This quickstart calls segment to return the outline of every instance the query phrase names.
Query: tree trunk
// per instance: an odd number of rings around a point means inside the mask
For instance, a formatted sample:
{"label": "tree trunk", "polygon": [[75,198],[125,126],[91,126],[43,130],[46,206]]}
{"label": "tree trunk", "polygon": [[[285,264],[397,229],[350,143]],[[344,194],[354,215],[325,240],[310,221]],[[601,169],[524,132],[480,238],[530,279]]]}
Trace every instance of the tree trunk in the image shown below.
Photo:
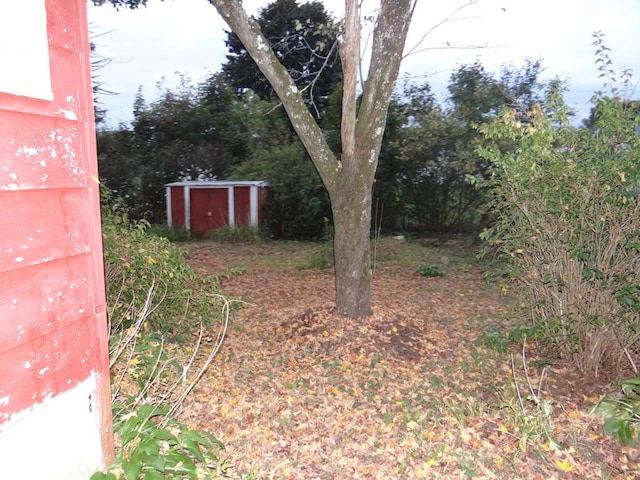
{"label": "tree trunk", "polygon": [[362,173],[354,178],[348,179],[349,175],[345,173],[343,180],[338,185],[331,201],[334,223],[334,252],[336,303],[336,307],[343,315],[354,318],[369,316],[371,312],[371,280],[370,237],[372,196],[371,181]]}
{"label": "tree trunk", "polygon": [[372,53],[368,77],[364,85],[359,108],[357,102],[357,67],[360,60],[360,21],[359,0],[345,0],[346,12],[343,35],[340,46],[344,80],[341,135],[342,153],[339,161],[330,149],[319,126],[308,110],[298,89],[285,68],[278,60],[260,30],[259,25],[243,10],[240,0],[209,0],[236,34],[278,95],[299,137],[307,150],[329,193],[334,217],[334,238],[336,305],[340,312],[350,317],[363,317],[371,314],[371,289],[370,239],[372,187],[386,121],[387,110],[398,73],[415,0],[382,0],[377,16],[372,45]]}

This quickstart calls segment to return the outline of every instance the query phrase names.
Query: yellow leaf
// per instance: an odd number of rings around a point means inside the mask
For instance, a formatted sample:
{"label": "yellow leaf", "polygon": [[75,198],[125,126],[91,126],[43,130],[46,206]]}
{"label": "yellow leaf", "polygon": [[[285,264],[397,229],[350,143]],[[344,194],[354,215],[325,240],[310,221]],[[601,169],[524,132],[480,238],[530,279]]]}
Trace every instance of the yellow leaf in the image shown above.
{"label": "yellow leaf", "polygon": [[574,467],[569,461],[565,460],[556,460],[555,465],[563,471],[567,472],[575,470],[574,469]]}
{"label": "yellow leaf", "polygon": [[416,430],[420,427],[419,426],[415,421],[411,420],[406,425],[409,430]]}

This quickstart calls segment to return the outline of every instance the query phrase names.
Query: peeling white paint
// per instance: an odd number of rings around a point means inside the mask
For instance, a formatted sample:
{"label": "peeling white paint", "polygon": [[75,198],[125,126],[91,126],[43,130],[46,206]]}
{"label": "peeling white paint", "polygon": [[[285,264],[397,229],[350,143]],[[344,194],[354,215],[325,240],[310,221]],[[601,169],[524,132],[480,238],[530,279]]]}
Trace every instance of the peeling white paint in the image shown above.
{"label": "peeling white paint", "polygon": [[25,369],[26,367],[27,369],[32,367],[31,363],[30,361],[26,361],[24,365]]}
{"label": "peeling white paint", "polygon": [[7,396],[1,397],[0,398],[0,405],[8,405],[10,400],[10,396],[8,394]]}
{"label": "peeling white paint", "polygon": [[61,109],[56,113],[59,114],[63,114],[66,119],[69,120],[78,120],[78,118],[75,112],[71,110],[67,110]]}
{"label": "peeling white paint", "polygon": [[14,261],[20,263],[24,261],[24,257],[19,256],[14,259]]}

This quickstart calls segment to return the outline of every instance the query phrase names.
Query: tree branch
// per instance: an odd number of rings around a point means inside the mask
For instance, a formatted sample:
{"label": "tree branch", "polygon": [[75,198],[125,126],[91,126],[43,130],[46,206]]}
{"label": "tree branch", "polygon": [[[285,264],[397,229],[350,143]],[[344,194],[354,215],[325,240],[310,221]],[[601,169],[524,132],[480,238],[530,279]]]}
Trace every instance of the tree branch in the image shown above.
{"label": "tree branch", "polygon": [[462,10],[475,4],[481,0],[470,0],[469,2],[463,5],[458,7],[450,14],[444,19],[439,22],[428,30],[421,38],[403,57],[404,58],[410,55],[424,51],[431,48],[418,48],[432,32],[444,24],[450,21],[454,21],[472,18],[473,17],[468,17],[454,18],[455,15]]}
{"label": "tree branch", "polygon": [[277,58],[274,53],[256,21],[247,14],[238,0],[209,0],[232,30],[239,38],[248,52],[272,86],[283,105],[297,134],[308,152],[330,194],[333,188],[337,171],[337,160],[327,143],[319,126],[309,111],[299,90],[287,70]]}

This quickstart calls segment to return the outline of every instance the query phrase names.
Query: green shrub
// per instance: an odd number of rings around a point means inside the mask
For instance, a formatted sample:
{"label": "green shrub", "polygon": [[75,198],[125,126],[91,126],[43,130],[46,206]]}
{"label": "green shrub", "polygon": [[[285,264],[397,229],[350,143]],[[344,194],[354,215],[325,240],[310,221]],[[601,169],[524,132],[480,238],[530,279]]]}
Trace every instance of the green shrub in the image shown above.
{"label": "green shrub", "polygon": [[258,242],[262,240],[259,229],[257,227],[240,225],[242,226],[224,226],[210,231],[204,236],[209,240],[220,242]]}
{"label": "green shrub", "polygon": [[105,199],[102,211],[102,222],[104,257],[107,289],[107,301],[110,311],[110,317],[114,331],[122,331],[134,325],[144,311],[148,330],[158,332],[176,338],[183,338],[198,331],[200,324],[211,325],[217,317],[211,310],[220,311],[220,304],[206,293],[218,293],[214,283],[197,275],[185,261],[186,251],[172,243],[166,238],[148,234],[149,223],[143,220],[131,223],[126,212],[119,209]]}
{"label": "green shrub", "polygon": [[[562,354],[571,356],[578,368],[596,373],[603,362],[616,367],[626,361],[634,368],[638,361],[632,359],[640,350],[640,203],[637,195],[640,187],[640,136],[635,132],[640,120],[640,111],[618,97],[596,96],[592,128],[575,129],[567,124],[567,111],[558,89],[551,89],[547,101],[548,112],[537,106],[523,116],[509,110],[497,121],[479,128],[488,141],[478,152],[494,165],[493,179],[487,184],[493,199],[491,205],[495,224],[481,235],[513,265],[513,272],[534,322],[542,330],[544,339],[555,346]],[[502,148],[507,143],[517,146],[515,150]]]}
{"label": "green shrub", "polygon": [[415,273],[416,273],[424,277],[444,277],[445,275],[444,269],[440,265],[434,264],[429,264],[425,262],[421,262],[416,266]]}
{"label": "green shrub", "polygon": [[162,237],[166,238],[172,242],[183,242],[187,241],[191,239],[191,232],[185,228],[177,227],[171,227],[164,225],[160,225],[152,224],[147,228],[147,233],[158,237]]}
{"label": "green shrub", "polygon": [[[112,404],[116,451],[115,460],[105,472],[95,472],[91,480],[150,480],[167,478],[211,480],[230,477],[229,464],[219,456],[223,445],[210,434],[191,429],[177,419],[182,404],[197,383],[220,348],[228,325],[230,305],[215,289],[214,285],[199,278],[186,264],[184,252],[164,238],[148,235],[146,222],[129,223],[127,215],[105,199],[103,210],[103,232],[110,329],[109,350],[112,392]],[[205,336],[213,342],[203,342]],[[181,344],[174,342],[179,337]]]}
{"label": "green shrub", "polygon": [[606,419],[603,428],[605,433],[619,440],[621,444],[628,445],[636,443],[640,438],[640,378],[634,378],[621,382],[621,392],[617,394],[605,396],[596,407],[595,412],[601,415]]}
{"label": "green shrub", "polygon": [[114,433],[118,435],[122,446],[117,453],[116,460],[107,473],[97,472],[91,476],[91,480],[115,480],[122,477],[126,480],[159,480],[167,478],[202,480],[210,480],[224,478],[229,465],[217,456],[217,452],[224,448],[222,444],[210,434],[189,429],[183,424],[170,417],[166,417],[169,407],[158,407],[146,404],[132,411],[121,405],[116,405],[120,410],[114,419]]}

